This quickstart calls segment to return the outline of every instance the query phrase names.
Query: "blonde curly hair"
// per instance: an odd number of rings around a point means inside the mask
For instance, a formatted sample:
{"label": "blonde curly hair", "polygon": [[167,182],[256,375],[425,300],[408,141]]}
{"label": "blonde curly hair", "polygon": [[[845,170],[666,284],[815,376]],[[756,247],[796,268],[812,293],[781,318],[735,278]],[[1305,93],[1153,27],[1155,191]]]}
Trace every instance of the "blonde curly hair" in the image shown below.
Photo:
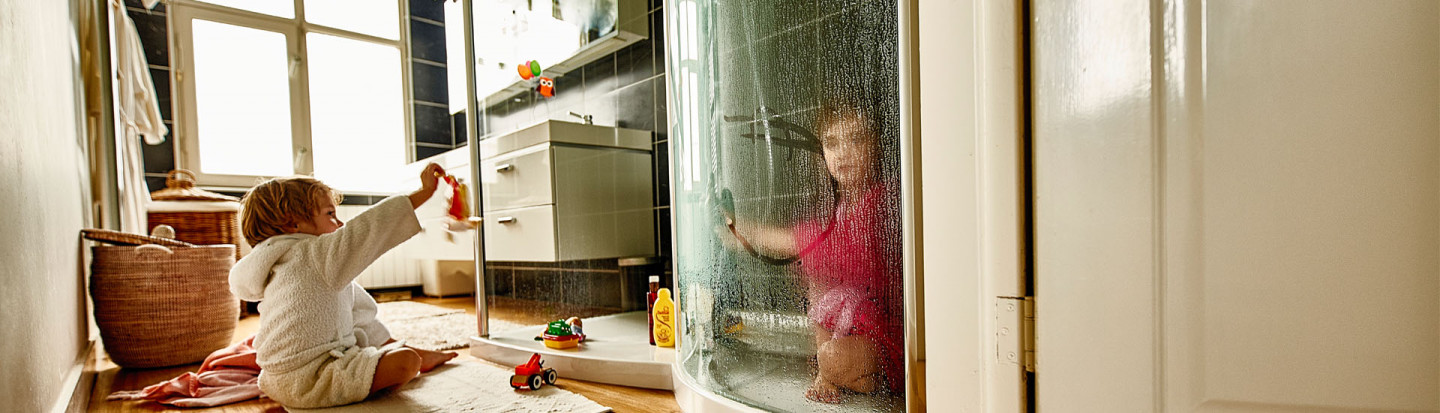
{"label": "blonde curly hair", "polygon": [[342,199],[341,194],[317,179],[303,176],[275,178],[262,182],[247,192],[241,200],[241,230],[247,241],[254,246],[272,237],[292,233],[284,228],[310,218],[322,208],[324,200],[328,199],[338,205]]}

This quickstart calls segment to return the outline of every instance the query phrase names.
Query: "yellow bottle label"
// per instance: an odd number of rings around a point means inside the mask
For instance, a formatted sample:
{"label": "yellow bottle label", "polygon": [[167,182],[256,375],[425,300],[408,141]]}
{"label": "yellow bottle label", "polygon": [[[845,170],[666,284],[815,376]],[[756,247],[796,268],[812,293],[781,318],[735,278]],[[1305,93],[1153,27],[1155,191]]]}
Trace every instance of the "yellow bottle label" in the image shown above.
{"label": "yellow bottle label", "polygon": [[662,288],[657,291],[657,296],[653,308],[654,327],[652,333],[657,346],[666,347],[674,347],[676,336],[675,322],[675,305],[670,296],[670,292],[667,288]]}

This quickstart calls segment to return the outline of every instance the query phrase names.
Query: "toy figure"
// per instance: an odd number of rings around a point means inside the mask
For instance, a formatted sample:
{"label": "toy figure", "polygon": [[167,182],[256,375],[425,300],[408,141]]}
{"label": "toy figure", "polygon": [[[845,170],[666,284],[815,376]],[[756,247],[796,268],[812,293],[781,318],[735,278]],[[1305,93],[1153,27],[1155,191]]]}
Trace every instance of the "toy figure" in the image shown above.
{"label": "toy figure", "polygon": [[466,222],[470,212],[468,205],[468,187],[452,175],[447,175],[443,178],[452,188],[451,206],[448,210],[448,215],[457,221]]}
{"label": "toy figure", "polygon": [[583,324],[580,318],[576,317],[570,317],[564,321],[569,325],[571,330],[573,334],[581,336],[581,341],[584,341]]}

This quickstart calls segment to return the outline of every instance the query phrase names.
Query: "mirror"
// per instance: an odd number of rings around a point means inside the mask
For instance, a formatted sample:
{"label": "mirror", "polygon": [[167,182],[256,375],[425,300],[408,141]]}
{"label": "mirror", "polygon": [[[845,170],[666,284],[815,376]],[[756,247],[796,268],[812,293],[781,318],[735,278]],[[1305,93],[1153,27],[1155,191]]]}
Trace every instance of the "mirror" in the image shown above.
{"label": "mirror", "polygon": [[[474,0],[473,4],[475,93],[482,106],[523,93],[536,92],[542,76],[553,79],[648,37],[647,0]],[[465,62],[461,2],[445,2],[445,21],[457,23],[446,25],[447,61],[452,62]],[[459,113],[465,108],[465,66],[451,63],[448,67],[449,103],[451,113]],[[531,61],[536,63],[541,72],[526,80],[517,69]],[[478,135],[484,136],[493,131],[482,129]]]}

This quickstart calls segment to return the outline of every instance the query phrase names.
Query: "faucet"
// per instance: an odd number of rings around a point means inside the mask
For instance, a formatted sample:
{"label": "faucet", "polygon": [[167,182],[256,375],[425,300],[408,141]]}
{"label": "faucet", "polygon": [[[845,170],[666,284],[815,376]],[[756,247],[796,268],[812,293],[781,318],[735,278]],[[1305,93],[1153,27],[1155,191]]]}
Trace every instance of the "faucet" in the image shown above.
{"label": "faucet", "polygon": [[570,111],[568,115],[582,119],[586,125],[593,125],[593,119],[592,115],[582,115],[574,111]]}

